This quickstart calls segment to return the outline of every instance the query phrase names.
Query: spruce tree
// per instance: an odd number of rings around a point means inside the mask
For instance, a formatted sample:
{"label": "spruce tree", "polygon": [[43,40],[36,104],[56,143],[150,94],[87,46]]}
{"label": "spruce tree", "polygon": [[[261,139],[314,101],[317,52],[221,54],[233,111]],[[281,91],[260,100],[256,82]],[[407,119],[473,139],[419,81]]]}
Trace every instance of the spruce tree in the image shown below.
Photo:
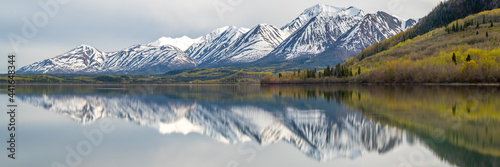
{"label": "spruce tree", "polygon": [[493,27],[494,25],[491,19],[490,22],[491,23],[490,27]]}
{"label": "spruce tree", "polygon": [[471,60],[470,54],[469,53],[466,59],[467,62],[470,62]]}
{"label": "spruce tree", "polygon": [[490,36],[489,35],[487,31],[486,33],[486,37]]}
{"label": "spruce tree", "polygon": [[361,68],[362,67],[358,66],[358,73],[356,74],[360,75],[361,73]]}
{"label": "spruce tree", "polygon": [[456,58],[455,52],[454,54],[453,52],[452,61],[453,61],[455,65],[457,65]]}
{"label": "spruce tree", "polygon": [[324,76],[327,77],[325,76],[330,76],[330,67],[328,64],[327,67],[324,72]]}

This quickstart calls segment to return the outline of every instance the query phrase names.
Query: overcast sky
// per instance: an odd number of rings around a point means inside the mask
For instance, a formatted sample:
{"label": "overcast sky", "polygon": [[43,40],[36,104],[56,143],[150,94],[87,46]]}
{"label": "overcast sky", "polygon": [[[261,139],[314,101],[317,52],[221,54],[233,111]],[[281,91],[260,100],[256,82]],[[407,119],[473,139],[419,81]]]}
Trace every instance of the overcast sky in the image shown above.
{"label": "overcast sky", "polygon": [[[17,63],[18,69],[22,66],[59,55],[81,44],[89,44],[103,51],[116,51],[135,44],[150,43],[162,36],[173,37],[180,37],[184,35],[194,38],[204,35],[217,28],[228,25],[250,28],[260,23],[266,23],[280,27],[294,19],[305,9],[319,3],[342,7],[356,6],[368,13],[384,11],[404,19],[411,18],[422,18],[438,4],[440,0],[321,0],[185,0],[179,1],[167,0],[163,1],[155,0],[20,0],[0,0],[0,18],[1,22],[0,33],[2,37],[0,43],[0,51],[1,57],[0,73],[5,73],[7,64],[7,54],[16,52],[17,56]],[[58,6],[49,5],[48,9],[39,3],[56,3]],[[10,39],[15,39],[19,45],[15,50]],[[36,28],[36,33],[27,28],[31,24]]]}

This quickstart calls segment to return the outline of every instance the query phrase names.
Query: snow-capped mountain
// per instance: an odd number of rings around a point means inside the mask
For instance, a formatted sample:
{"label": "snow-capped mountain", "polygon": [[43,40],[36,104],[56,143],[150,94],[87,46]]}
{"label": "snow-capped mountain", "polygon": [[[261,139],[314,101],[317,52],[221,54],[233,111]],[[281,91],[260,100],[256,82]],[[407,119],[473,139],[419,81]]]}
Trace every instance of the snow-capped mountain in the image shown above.
{"label": "snow-capped mountain", "polygon": [[344,8],[338,8],[331,6],[321,4],[305,10],[303,14],[302,14],[289,25],[284,28],[286,30],[292,30],[298,26],[294,25],[300,25],[296,20],[303,22],[303,18],[309,18],[303,16],[312,16],[307,22],[298,29],[279,46],[267,56],[281,59],[290,60],[302,56],[313,56],[322,52],[331,46],[337,39],[348,31],[358,23],[365,16],[363,11],[354,7]]}
{"label": "snow-capped mountain", "polygon": [[108,53],[102,52],[93,47],[88,45],[83,44],[65,53],[54,58],[48,59],[25,66],[18,70],[19,73],[88,73],[100,71],[102,70],[102,66],[105,62]]}
{"label": "snow-capped mountain", "polygon": [[171,45],[162,45],[158,46],[146,45],[136,45],[120,51],[112,53],[108,55],[107,60],[104,65],[103,69],[106,73],[121,74],[139,74],[162,73],[171,70],[175,69],[192,68],[196,67],[196,61],[191,58],[178,48]]}
{"label": "snow-capped mountain", "polygon": [[322,61],[335,59],[340,60],[345,60],[356,55],[361,52],[365,48],[370,46],[376,42],[384,40],[393,36],[403,31],[412,26],[417,22],[412,19],[406,20],[402,20],[396,17],[391,15],[384,12],[378,12],[374,14],[369,14],[365,15],[361,21],[354,27],[342,36],[326,51],[322,53],[322,55],[318,56],[317,61]]}
{"label": "snow-capped mountain", "polygon": [[260,24],[253,28],[245,34],[238,39],[230,48],[219,61],[220,63],[227,64],[250,63],[258,60],[270,53],[273,50],[288,36],[284,33],[278,28],[274,26],[265,24]]}
{"label": "snow-capped mountain", "polygon": [[191,58],[178,48],[170,45],[160,45],[156,46],[152,45],[136,45],[117,52],[102,52],[89,45],[80,45],[80,46],[59,56],[31,64],[18,70],[19,73],[29,73],[46,74],[44,73],[59,74],[69,73],[78,74],[133,74],[156,73],[161,73],[166,71],[175,69],[192,68],[196,67],[196,61]]}
{"label": "snow-capped mountain", "polygon": [[266,24],[260,24],[251,29],[233,27],[224,27],[215,30],[201,39],[199,43],[196,43],[187,50],[186,53],[196,60],[197,60],[200,66],[219,66],[239,64],[255,62],[265,56],[279,45],[288,35],[287,33],[274,26]]}
{"label": "snow-capped mountain", "polygon": [[211,64],[216,63],[221,60],[222,60],[225,55],[228,51],[231,46],[233,46],[236,41],[246,33],[250,30],[249,29],[243,28],[239,28],[232,26],[228,27],[223,27],[215,30],[201,38],[198,43],[193,44],[186,52],[189,56],[196,60],[200,64]]}
{"label": "snow-capped mountain", "polygon": [[347,50],[358,52],[378,41],[386,39],[404,30],[400,25],[402,25],[402,21],[384,12],[378,12],[375,14],[368,14],[353,28],[343,37],[339,40],[337,47],[341,47]]}
{"label": "snow-capped mountain", "polygon": [[393,149],[404,142],[404,133],[397,129],[373,122],[358,113],[344,110],[332,112],[319,109],[309,109],[284,105],[289,103],[280,102],[269,104],[275,108],[248,103],[236,103],[228,104],[198,101],[186,99],[170,98],[164,95],[150,95],[146,96],[136,95],[98,95],[65,94],[21,95],[16,96],[22,100],[29,103],[69,117],[82,124],[90,124],[102,118],[114,118],[128,121],[132,123],[157,129],[161,134],[182,133],[180,134],[199,133],[224,143],[256,142],[264,146],[270,145],[277,142],[285,142],[293,145],[306,155],[319,161],[325,161],[338,158],[357,158],[368,152],[377,152],[382,153]]}
{"label": "snow-capped mountain", "polygon": [[175,38],[163,37],[151,43],[144,45],[135,45],[122,51],[112,52],[101,52],[91,46],[83,45],[71,51],[54,58],[31,64],[20,69],[18,73],[74,73],[97,74],[109,73],[114,74],[126,74],[163,73],[169,70],[199,67],[219,67],[239,65],[251,65],[264,66],[268,64],[285,63],[294,67],[301,66],[323,66],[339,63],[357,54],[372,44],[390,37],[415,25],[416,21],[412,19],[403,20],[383,12],[368,14],[355,7],[341,8],[323,4],[319,4],[305,10],[298,17],[279,29],[272,25],[260,24],[251,29],[228,26],[217,29],[204,36],[193,39],[186,36]]}

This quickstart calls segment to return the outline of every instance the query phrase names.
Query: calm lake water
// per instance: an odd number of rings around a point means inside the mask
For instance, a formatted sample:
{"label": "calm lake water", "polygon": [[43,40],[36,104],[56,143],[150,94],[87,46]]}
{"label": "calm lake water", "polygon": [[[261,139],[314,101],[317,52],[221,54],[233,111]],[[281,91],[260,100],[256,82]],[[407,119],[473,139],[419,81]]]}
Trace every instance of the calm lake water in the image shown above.
{"label": "calm lake water", "polygon": [[[93,85],[65,85],[61,86],[18,86],[16,97],[18,106],[16,160],[7,159],[6,142],[1,142],[1,166],[16,167],[94,167],[101,166],[124,167],[262,167],[281,166],[293,167],[350,166],[395,166],[399,167],[420,166],[464,166],[500,166],[500,87],[492,86],[301,86],[219,85]],[[8,140],[8,115],[2,111],[0,122],[0,139]],[[1,104],[7,105],[6,87],[3,85],[0,98]]]}

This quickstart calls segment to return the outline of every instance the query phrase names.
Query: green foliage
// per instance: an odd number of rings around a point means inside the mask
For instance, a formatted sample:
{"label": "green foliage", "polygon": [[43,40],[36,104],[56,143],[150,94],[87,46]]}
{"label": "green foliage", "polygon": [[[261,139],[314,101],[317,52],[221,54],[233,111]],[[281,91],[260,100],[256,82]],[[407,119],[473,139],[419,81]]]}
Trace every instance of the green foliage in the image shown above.
{"label": "green foliage", "polygon": [[353,73],[351,68],[349,68],[345,65],[337,64],[334,71],[334,76],[338,77],[339,78],[349,77],[353,76]]}
{"label": "green foliage", "polygon": [[[415,26],[407,30],[381,42],[377,42],[371,46],[366,48],[356,57],[358,60],[362,60],[366,58],[387,50],[396,45],[409,39],[412,39],[420,35],[426,34],[434,29],[445,26],[453,22],[458,19],[463,18],[469,15],[477,13],[486,10],[496,9],[498,0],[479,0],[475,1],[467,0],[450,0],[445,2],[442,2],[437,6]],[[459,31],[460,27],[457,25],[455,25],[455,31]]]}
{"label": "green foliage", "polygon": [[[364,69],[363,73],[354,79],[355,82],[386,82],[437,83],[461,82],[474,83],[495,83],[500,82],[500,43],[498,42],[500,29],[499,27],[488,28],[488,26],[480,26],[479,30],[468,28],[458,32],[448,33],[450,30],[445,27],[433,30],[425,34],[401,43],[387,50],[361,60],[354,58],[348,60],[343,64],[351,68],[356,68],[360,66]],[[500,21],[500,9],[482,12],[476,15],[471,15],[466,18],[452,22],[448,27],[453,27],[457,23],[464,23],[464,20],[479,20],[484,16],[489,19]],[[477,35],[470,35],[476,33],[485,33],[488,32],[488,37]],[[470,60],[468,61],[468,55],[470,55]]]}
{"label": "green foliage", "polygon": [[328,64],[327,67],[324,71],[324,75],[325,77],[332,76],[333,76],[333,68],[330,68],[330,66]]}
{"label": "green foliage", "polygon": [[118,76],[106,75],[100,75],[102,76],[98,76],[94,79],[97,81],[110,83],[113,82],[121,82],[122,80],[122,78]]}

